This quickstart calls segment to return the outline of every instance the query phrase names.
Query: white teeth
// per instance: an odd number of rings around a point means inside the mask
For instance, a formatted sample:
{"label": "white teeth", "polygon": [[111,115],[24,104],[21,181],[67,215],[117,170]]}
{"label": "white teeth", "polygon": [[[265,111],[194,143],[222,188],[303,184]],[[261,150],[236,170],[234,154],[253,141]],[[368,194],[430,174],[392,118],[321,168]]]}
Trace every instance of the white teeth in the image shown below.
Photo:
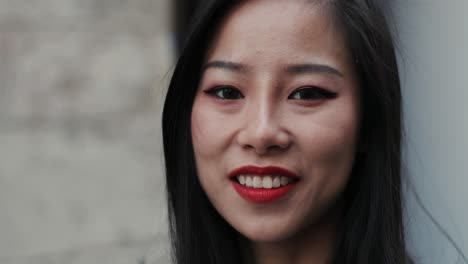
{"label": "white teeth", "polygon": [[253,175],[238,175],[237,178],[238,182],[242,185],[253,188],[262,188],[266,189],[277,188],[284,186],[292,182],[293,181],[289,178],[284,176],[277,176],[269,175],[265,176]]}
{"label": "white teeth", "polygon": [[273,187],[272,184],[272,180],[270,176],[267,176],[263,177],[262,183],[262,187],[267,189],[271,189]]}
{"label": "white teeth", "polygon": [[253,185],[252,178],[248,176],[246,176],[245,186],[246,185],[248,187],[253,187]]}
{"label": "white teeth", "polygon": [[257,176],[256,175],[253,179],[253,187],[256,188],[262,188],[262,181],[261,177]]}
{"label": "white teeth", "polygon": [[274,188],[277,188],[281,186],[281,184],[280,177],[276,176],[276,178],[275,176],[272,183],[272,187]]}
{"label": "white teeth", "polygon": [[239,182],[241,185],[245,185],[246,180],[244,175],[240,175],[238,178]]}
{"label": "white teeth", "polygon": [[281,176],[280,183],[281,181],[281,186],[283,186],[287,185],[289,181],[287,177]]}

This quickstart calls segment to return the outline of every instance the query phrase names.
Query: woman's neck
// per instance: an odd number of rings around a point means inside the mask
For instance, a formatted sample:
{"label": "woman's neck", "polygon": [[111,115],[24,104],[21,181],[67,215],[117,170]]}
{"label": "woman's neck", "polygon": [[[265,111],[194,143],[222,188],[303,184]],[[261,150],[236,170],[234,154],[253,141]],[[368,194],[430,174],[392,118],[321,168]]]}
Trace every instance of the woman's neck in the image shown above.
{"label": "woman's neck", "polygon": [[332,261],[335,251],[337,239],[337,217],[326,217],[327,220],[300,231],[297,235],[282,241],[268,242],[249,241],[243,244],[248,246],[245,252],[248,252],[250,263],[261,264],[307,264],[311,263],[318,264],[328,264]]}

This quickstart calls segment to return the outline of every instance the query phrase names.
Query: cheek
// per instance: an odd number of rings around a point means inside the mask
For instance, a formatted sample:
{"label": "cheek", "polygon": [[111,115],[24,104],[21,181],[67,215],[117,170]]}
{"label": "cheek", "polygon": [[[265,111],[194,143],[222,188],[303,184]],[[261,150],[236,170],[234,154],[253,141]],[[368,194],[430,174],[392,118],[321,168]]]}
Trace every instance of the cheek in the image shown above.
{"label": "cheek", "polygon": [[[296,198],[295,203],[304,205],[301,207],[297,207],[295,215],[301,216],[299,218],[309,219],[309,222],[318,221],[327,211],[332,210],[334,205],[338,202],[349,179],[354,161],[358,125],[357,115],[348,113],[338,117],[336,113],[311,117],[309,122],[304,122],[296,126],[297,136],[297,140],[300,156],[299,160],[304,173],[304,187]],[[307,224],[304,222],[298,225]]]}
{"label": "cheek", "polygon": [[225,184],[226,166],[226,160],[230,138],[229,128],[226,128],[229,119],[222,115],[218,112],[213,110],[212,106],[201,98],[195,98],[191,119],[191,124],[192,140],[198,178],[204,191],[207,195],[209,199],[216,208],[221,208],[226,201],[225,198],[221,198],[220,193],[226,193],[231,185]]}
{"label": "cheek", "polygon": [[203,100],[203,98],[197,97],[195,99],[191,117],[191,125],[192,139],[195,157],[197,164],[197,168],[200,172],[204,172],[208,170],[212,170],[214,165],[219,168],[223,157],[224,157],[230,142],[230,135],[229,128],[227,123],[229,119],[225,116],[216,111],[214,111],[210,104]]}
{"label": "cheek", "polygon": [[216,119],[212,112],[207,109],[201,101],[197,98],[195,98],[194,106],[193,106],[191,118],[191,123],[192,139],[194,148],[197,158],[200,156],[210,155],[210,153],[216,150],[217,142],[220,141],[220,135],[216,129],[219,124]]}
{"label": "cheek", "polygon": [[327,164],[330,163],[339,163],[350,159],[354,156],[357,139],[357,127],[353,122],[345,123],[347,124],[342,123],[343,126],[336,127],[334,123],[327,127],[325,123],[320,128],[316,128],[313,132],[307,133],[306,137],[310,139],[305,145],[307,145],[307,152],[309,152],[309,157],[320,160]]}
{"label": "cheek", "polygon": [[360,117],[359,119],[360,113],[358,97],[356,95],[343,97],[341,102],[338,102],[322,115],[317,117],[317,123],[321,127],[316,129],[314,134],[314,130],[310,130],[310,137],[316,139],[312,142],[318,149],[322,149],[324,154],[323,159],[329,162],[351,162],[354,157],[356,145],[358,140]]}
{"label": "cheek", "polygon": [[346,108],[337,108],[322,115],[313,117],[308,123],[304,122],[296,128],[299,134],[298,139],[302,154],[301,164],[310,172],[310,179],[312,179],[315,191],[332,193],[342,189],[349,178],[354,161],[358,138],[359,124],[359,113],[356,107],[353,105]]}
{"label": "cheek", "polygon": [[307,157],[315,159],[335,161],[340,160],[342,155],[349,155],[349,153],[354,153],[355,146],[357,142],[359,126],[359,115],[357,110],[353,107],[332,109],[304,119],[306,120],[295,120],[289,119],[294,122],[290,126],[294,128],[296,139],[300,148],[302,153],[307,153]]}
{"label": "cheek", "polygon": [[210,182],[211,175],[207,172],[215,173],[212,168],[215,163],[214,157],[216,157],[216,137],[216,130],[212,127],[214,122],[210,122],[210,113],[203,109],[203,104],[200,103],[196,96],[193,107],[191,118],[191,127],[192,141],[198,177],[203,187],[206,191],[207,182]]}

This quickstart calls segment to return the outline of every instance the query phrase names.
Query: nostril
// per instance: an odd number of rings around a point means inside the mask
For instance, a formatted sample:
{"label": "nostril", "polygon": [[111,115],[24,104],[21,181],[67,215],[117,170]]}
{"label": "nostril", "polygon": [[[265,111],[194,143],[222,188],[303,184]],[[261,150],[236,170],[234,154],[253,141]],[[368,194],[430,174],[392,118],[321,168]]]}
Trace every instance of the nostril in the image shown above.
{"label": "nostril", "polygon": [[268,145],[267,150],[273,151],[277,150],[281,150],[283,148],[277,145],[272,145],[274,146],[269,146]]}
{"label": "nostril", "polygon": [[289,147],[291,143],[291,135],[285,129],[278,126],[268,125],[270,126],[260,125],[255,126],[250,126],[240,131],[236,138],[237,143],[245,150],[255,151],[257,154],[262,155],[269,152],[274,152],[278,151],[283,150]]}

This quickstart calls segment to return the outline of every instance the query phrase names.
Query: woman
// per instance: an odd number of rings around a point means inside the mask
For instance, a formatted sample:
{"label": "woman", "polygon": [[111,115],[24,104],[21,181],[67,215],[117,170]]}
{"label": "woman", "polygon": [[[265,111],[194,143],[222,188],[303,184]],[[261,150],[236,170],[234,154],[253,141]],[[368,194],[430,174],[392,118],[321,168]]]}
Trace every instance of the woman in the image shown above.
{"label": "woman", "polygon": [[400,159],[401,137],[401,101],[399,77],[392,39],[381,8],[371,0],[273,1],[259,0],[255,1],[215,1],[207,7],[181,54],[167,94],[163,115],[163,132],[171,232],[175,263],[410,263],[405,247],[402,214]]}

